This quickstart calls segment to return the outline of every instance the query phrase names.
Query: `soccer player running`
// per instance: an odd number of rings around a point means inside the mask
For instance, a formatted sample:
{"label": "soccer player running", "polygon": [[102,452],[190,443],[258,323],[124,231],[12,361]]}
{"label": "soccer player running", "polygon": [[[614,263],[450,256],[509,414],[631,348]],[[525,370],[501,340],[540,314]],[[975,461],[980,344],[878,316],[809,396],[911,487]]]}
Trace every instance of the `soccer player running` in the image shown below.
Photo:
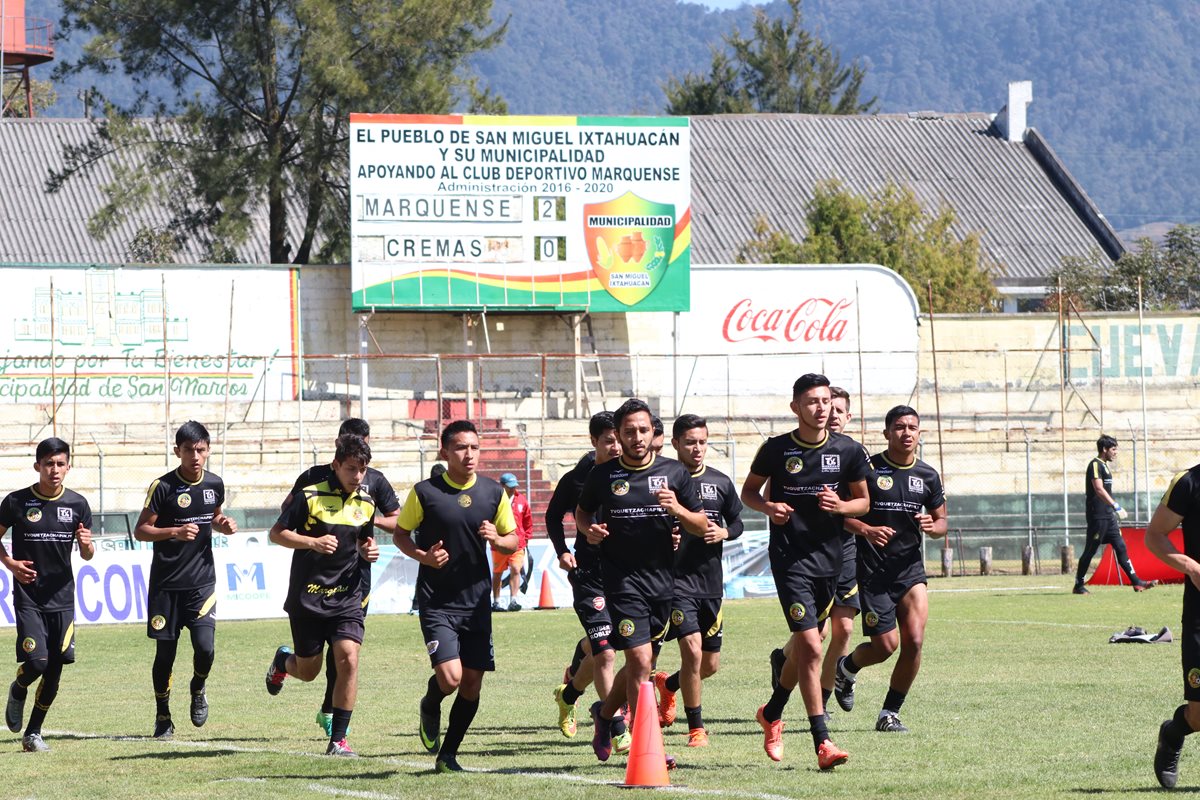
{"label": "soccer player running", "polygon": [[[1183,593],[1181,650],[1183,687],[1185,703],[1177,707],[1172,718],[1160,725],[1153,766],[1158,782],[1165,788],[1174,788],[1178,783],[1179,763],[1185,738],[1200,728],[1200,463],[1174,477],[1154,513],[1146,530],[1144,540],[1148,549],[1168,566],[1186,576]],[[1170,533],[1181,526],[1184,550],[1180,551],[1169,538]]]}
{"label": "soccer player running", "polygon": [[[517,529],[519,547],[515,552],[507,553],[492,549],[492,592],[493,598],[492,611],[520,612],[521,606],[517,599],[520,592],[521,574],[526,558],[526,546],[533,533],[532,511],[527,497],[519,491],[519,481],[513,473],[507,472],[500,475],[500,482],[509,499]],[[505,607],[500,605],[499,600],[503,574],[506,567],[509,571],[509,587],[510,603]]]}
{"label": "soccer player running", "polygon": [[742,504],[735,486],[729,477],[705,463],[708,447],[708,429],[706,420],[694,414],[684,414],[674,421],[671,441],[680,461],[688,470],[698,490],[708,524],[703,536],[683,536],[675,557],[674,599],[667,639],[678,638],[682,668],[670,676],[661,671],[654,674],[659,696],[659,722],[666,727],[674,723],[676,715],[675,693],[682,690],[688,733],[687,747],[706,747],[709,740],[703,721],[701,701],[702,681],[717,673],[723,633],[722,607],[723,585],[722,554],[724,541],[737,539],[744,531],[741,519]]}
{"label": "soccer player running", "polygon": [[341,757],[357,757],[345,738],[357,698],[358,658],[364,635],[364,608],[360,561],[375,562],[380,554],[373,532],[378,507],[363,487],[371,457],[369,445],[356,433],[338,436],[330,477],[302,489],[268,532],[271,542],[294,550],[284,608],[288,615],[294,648],[279,646],[264,678],[268,694],[278,695],[288,674],[308,683],[320,675],[326,642],[334,652],[336,675],[331,716],[331,732],[326,754]]}
{"label": "soccer player running", "polygon": [[22,739],[22,749],[27,752],[49,751],[41,733],[43,721],[57,694],[64,665],[75,661],[74,622],[74,579],[70,554],[77,541],[82,559],[91,560],[95,551],[91,536],[92,517],[88,501],[62,484],[70,468],[70,446],[59,438],[48,438],[37,445],[34,466],[39,478],[33,486],[8,494],[0,504],[0,537],[11,530],[11,554],[0,543],[0,561],[13,574],[13,603],[16,619],[16,654],[19,668],[8,693],[5,717],[10,732],[20,731],[28,688],[40,679],[32,711]]}
{"label": "soccer player running", "polygon": [[[554,696],[559,715],[559,728],[565,737],[574,737],[577,731],[576,703],[594,680],[598,697],[604,701],[612,687],[614,670],[614,653],[611,641],[612,624],[600,569],[598,546],[588,542],[585,532],[578,529],[573,552],[566,543],[564,517],[569,514],[574,528],[574,513],[586,479],[596,465],[603,465],[619,457],[621,452],[612,412],[602,411],[592,416],[589,422],[589,434],[594,450],[583,456],[574,468],[559,479],[545,513],[545,525],[548,536],[557,554],[559,567],[566,571],[572,588],[574,609],[585,634],[576,644],[574,656],[566,671],[563,684],[555,689]],[[622,717],[618,717],[611,732],[616,750],[628,749],[629,737]]]}
{"label": "soccer player running", "polygon": [[177,468],[152,482],[134,532],[135,540],[153,543],[147,603],[147,635],[157,643],[152,669],[152,680],[156,704],[155,738],[168,739],[175,735],[169,703],[179,636],[185,627],[189,630],[193,653],[193,675],[190,682],[190,720],[196,728],[204,725],[210,712],[204,687],[215,658],[216,596],[212,535],[213,529],[227,536],[237,533],[237,523],[221,511],[226,492],[221,478],[204,468],[211,451],[209,432],[200,422],[188,421],[176,432],[174,453],[180,462]]}
{"label": "soccer player running", "polygon": [[[441,433],[439,459],[446,461],[447,471],[440,478],[423,481],[413,487],[402,508],[393,541],[404,554],[420,563],[416,584],[421,629],[434,672],[420,703],[419,735],[426,750],[436,755],[435,770],[442,773],[463,771],[457,760],[458,750],[479,707],[484,673],[495,669],[490,600],[491,579],[487,553],[488,546],[512,554],[520,544],[508,496],[497,481],[476,474],[480,459],[480,440],[475,426],[467,420],[450,422]],[[439,741],[442,700],[457,691],[444,737]],[[416,542],[411,535],[419,529]]]}
{"label": "soccer player running", "polygon": [[[376,507],[374,525],[390,534],[394,531],[395,521],[399,513],[399,503],[392,485],[379,470],[369,466],[358,488],[372,499]],[[325,674],[326,678],[326,691],[315,720],[327,736],[332,736],[332,714],[337,675],[335,650],[331,645],[326,652]],[[328,481],[335,476],[332,464],[322,464],[311,467],[300,474],[281,506],[281,513],[285,513],[293,500],[303,494],[304,489]],[[372,563],[364,559],[359,559],[359,579],[364,622],[369,603],[372,584]],[[366,421],[358,418],[349,418],[340,424],[338,436],[349,433],[359,436],[370,446],[370,426]]]}
{"label": "soccer player running", "polygon": [[891,675],[889,688],[876,723],[877,732],[907,732],[898,715],[920,668],[922,647],[928,614],[927,583],[922,551],[922,537],[943,538],[947,531],[946,505],[940,476],[933,467],[916,457],[921,431],[919,414],[909,406],[899,405],[886,414],[884,434],[888,444],[887,449],[871,458],[873,473],[869,478],[870,510],[863,518],[846,520],[846,527],[857,535],[858,582],[864,614],[863,631],[870,638],[837,662],[836,694],[851,693],[859,669],[886,661],[899,647],[900,653]]}
{"label": "soccer player running", "polygon": [[[818,626],[832,608],[843,559],[843,518],[865,514],[869,507],[867,484],[868,463],[860,444],[826,428],[832,402],[828,379],[824,375],[808,373],[795,380],[790,407],[799,422],[795,431],[768,439],[757,453],[741,491],[743,504],[767,516],[770,524],[769,556],[779,598],[792,633],[779,683],[768,702],[757,710],[756,718],[764,730],[764,750],[773,761],[783,760],[783,711],[793,689],[799,686],[807,714],[820,769],[830,769],[846,762],[849,756],[830,740],[820,686],[821,642]],[[769,480],[768,497],[760,493]]]}
{"label": "soccer player running", "polygon": [[611,721],[626,699],[635,715],[640,683],[650,679],[654,654],[652,644],[662,639],[667,629],[674,590],[674,546],[672,534],[676,519],[686,532],[702,537],[708,529],[708,520],[688,468],[677,461],[655,454],[652,449],[653,429],[651,412],[643,400],[629,399],[613,413],[622,452],[620,457],[593,468],[582,489],[576,512],[576,526],[592,544],[599,545],[600,565],[609,611],[616,625],[611,637],[613,648],[625,653],[625,663],[614,678],[613,688],[605,698],[590,707],[594,725],[593,748],[598,759],[605,762],[612,753]]}
{"label": "soccer player running", "polygon": [[1115,459],[1118,447],[1117,439],[1103,434],[1097,441],[1098,456],[1088,463],[1085,481],[1087,536],[1084,548],[1079,560],[1073,593],[1084,595],[1091,593],[1084,587],[1087,571],[1093,556],[1107,544],[1111,545],[1117,562],[1128,577],[1135,592],[1141,592],[1154,586],[1156,582],[1143,580],[1136,574],[1128,553],[1118,522],[1127,518],[1128,514],[1112,496],[1112,473],[1110,465]]}

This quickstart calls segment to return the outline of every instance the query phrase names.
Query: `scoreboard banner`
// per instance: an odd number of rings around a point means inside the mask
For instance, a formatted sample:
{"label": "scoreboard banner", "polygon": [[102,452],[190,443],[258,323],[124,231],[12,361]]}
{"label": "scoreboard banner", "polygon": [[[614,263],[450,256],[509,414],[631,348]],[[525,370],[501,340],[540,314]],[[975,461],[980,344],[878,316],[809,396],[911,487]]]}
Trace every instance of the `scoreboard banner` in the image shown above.
{"label": "scoreboard banner", "polygon": [[685,311],[689,308],[690,236],[690,129],[687,117],[532,117],[351,114],[350,157],[352,302],[354,310],[496,310]]}

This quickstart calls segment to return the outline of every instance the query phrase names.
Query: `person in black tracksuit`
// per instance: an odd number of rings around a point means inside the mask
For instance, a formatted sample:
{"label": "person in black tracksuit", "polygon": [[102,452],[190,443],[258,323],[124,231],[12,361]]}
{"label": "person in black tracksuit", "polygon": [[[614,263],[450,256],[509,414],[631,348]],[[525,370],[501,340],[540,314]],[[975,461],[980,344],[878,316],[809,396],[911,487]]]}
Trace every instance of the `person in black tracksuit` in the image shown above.
{"label": "person in black tracksuit", "polygon": [[1123,520],[1129,515],[1112,496],[1112,471],[1109,465],[1115,460],[1118,444],[1112,436],[1102,435],[1097,441],[1098,455],[1088,464],[1085,485],[1087,533],[1084,549],[1079,560],[1073,594],[1090,594],[1083,583],[1093,556],[1107,544],[1111,544],[1117,562],[1128,577],[1135,592],[1140,592],[1152,587],[1156,583],[1142,580],[1135,572],[1118,524],[1118,519]]}

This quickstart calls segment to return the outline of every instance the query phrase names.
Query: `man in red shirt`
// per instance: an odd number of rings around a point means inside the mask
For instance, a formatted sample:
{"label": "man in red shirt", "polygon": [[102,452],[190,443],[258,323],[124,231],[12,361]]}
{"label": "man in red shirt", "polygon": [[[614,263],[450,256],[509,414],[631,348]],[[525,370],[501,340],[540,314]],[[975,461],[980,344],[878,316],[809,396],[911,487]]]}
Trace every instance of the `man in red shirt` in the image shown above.
{"label": "man in red shirt", "polygon": [[[526,544],[531,537],[533,524],[531,508],[527,499],[519,490],[519,481],[513,473],[503,473],[500,478],[500,482],[509,498],[517,528],[516,532],[519,538],[519,548],[511,555],[492,549],[492,569],[493,611],[520,611],[521,607],[517,600],[520,590],[521,575],[526,555]],[[501,578],[506,568],[509,569],[510,602],[506,608],[500,605]]]}

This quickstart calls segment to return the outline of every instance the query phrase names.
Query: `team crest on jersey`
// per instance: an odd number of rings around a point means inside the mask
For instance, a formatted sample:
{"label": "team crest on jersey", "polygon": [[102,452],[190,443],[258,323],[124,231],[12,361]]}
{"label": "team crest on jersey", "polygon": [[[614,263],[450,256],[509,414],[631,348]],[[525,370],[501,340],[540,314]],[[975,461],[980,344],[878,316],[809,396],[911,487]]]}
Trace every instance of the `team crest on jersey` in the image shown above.
{"label": "team crest on jersey", "polygon": [[875,612],[872,611],[865,614],[864,621],[867,627],[875,627],[879,622],[879,615]]}
{"label": "team crest on jersey", "polygon": [[894,483],[893,477],[889,475],[881,475],[883,476],[878,476],[876,481],[878,488],[884,491],[888,491],[893,487]]}
{"label": "team crest on jersey", "polygon": [[432,655],[436,652],[439,646],[439,640],[432,640],[426,643],[427,649],[427,654]]}
{"label": "team crest on jersey", "polygon": [[700,483],[701,499],[714,500],[718,499],[718,492],[716,484]]}
{"label": "team crest on jersey", "polygon": [[840,463],[840,454],[823,454],[821,458],[821,472],[840,472],[841,468]]}
{"label": "team crest on jersey", "polygon": [[191,494],[183,493],[178,495],[176,499],[177,505],[181,508],[187,508],[191,505],[192,499],[190,495]]}
{"label": "team crest on jersey", "polygon": [[606,605],[606,601],[604,596],[597,596],[592,599],[592,604],[594,609],[598,611],[603,611]]}
{"label": "team crest on jersey", "polygon": [[68,507],[57,507],[57,517],[59,522],[70,523],[73,521],[73,510]]}
{"label": "team crest on jersey", "polygon": [[635,632],[635,625],[633,621],[628,619],[624,619],[619,622],[618,631],[622,637],[629,637]]}
{"label": "team crest on jersey", "polygon": [[1187,676],[1187,681],[1191,689],[1196,689],[1200,688],[1200,669],[1196,668],[1189,669]]}
{"label": "team crest on jersey", "polygon": [[469,508],[472,504],[472,500],[470,496],[465,494],[460,494],[457,499],[457,503],[463,508]]}
{"label": "team crest on jersey", "polygon": [[41,520],[42,516],[42,509],[35,507],[27,509],[25,514],[27,521],[35,523]]}
{"label": "team crest on jersey", "polygon": [[648,488],[651,493],[656,493],[663,490],[667,490],[669,487],[668,477],[664,476],[648,476]]}
{"label": "team crest on jersey", "polygon": [[211,489],[205,489],[203,492],[203,502],[210,505],[216,503],[216,495],[215,490]]}
{"label": "team crest on jersey", "polygon": [[356,507],[351,510],[351,516],[354,522],[360,524],[365,519],[365,515],[362,509]]}
{"label": "team crest on jersey", "polygon": [[793,603],[789,608],[788,612],[791,619],[798,622],[804,619],[806,612],[804,605],[800,603]]}
{"label": "team crest on jersey", "polygon": [[674,626],[678,627],[682,626],[684,619],[684,615],[681,609],[673,609],[671,613],[671,622]]}
{"label": "team crest on jersey", "polygon": [[22,642],[22,649],[27,653],[32,653],[36,647],[36,641],[31,637],[25,637]]}
{"label": "team crest on jersey", "polygon": [[611,493],[615,496],[623,496],[628,493],[630,487],[627,481],[623,480],[615,480],[610,486]]}
{"label": "team crest on jersey", "polygon": [[803,463],[802,459],[796,456],[788,458],[785,463],[785,469],[790,474],[798,474],[803,468]]}
{"label": "team crest on jersey", "polygon": [[150,627],[154,630],[158,631],[164,629],[166,622],[164,615],[156,615],[150,619]]}
{"label": "team crest on jersey", "polygon": [[915,476],[909,476],[909,480],[908,483],[910,492],[924,492],[924,484],[922,478]]}

